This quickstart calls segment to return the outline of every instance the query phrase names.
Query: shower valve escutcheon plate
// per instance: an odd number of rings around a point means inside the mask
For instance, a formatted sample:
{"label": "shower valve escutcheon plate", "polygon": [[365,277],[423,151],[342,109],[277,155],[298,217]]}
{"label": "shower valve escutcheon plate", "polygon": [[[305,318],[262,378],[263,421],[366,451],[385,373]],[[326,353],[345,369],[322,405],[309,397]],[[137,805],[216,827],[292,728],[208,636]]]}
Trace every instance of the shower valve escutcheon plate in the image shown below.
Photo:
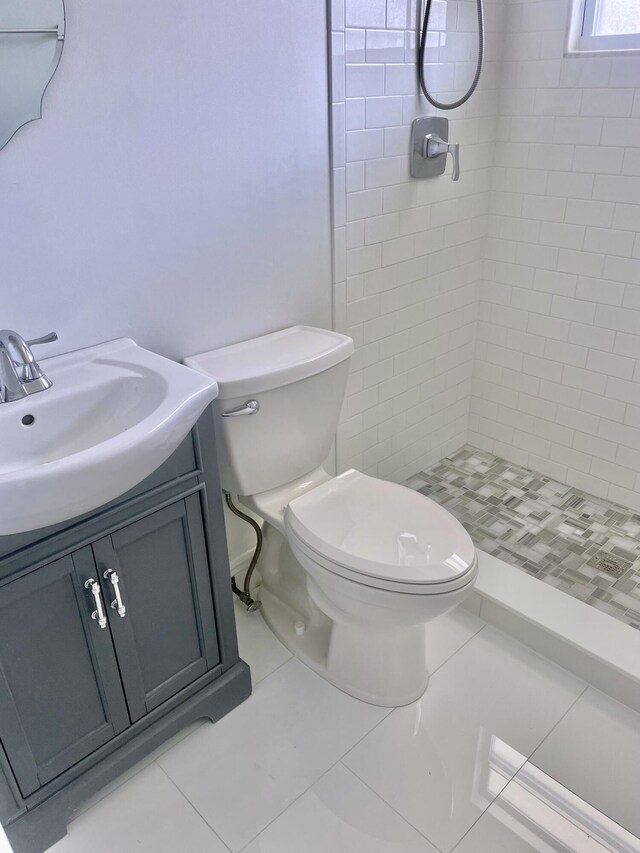
{"label": "shower valve escutcheon plate", "polygon": [[451,154],[453,162],[452,180],[457,181],[460,173],[459,160],[459,145],[449,143],[449,122],[447,118],[441,117],[427,117],[413,120],[411,136],[410,173],[413,178],[429,178],[438,176],[443,174],[446,168],[447,154]]}

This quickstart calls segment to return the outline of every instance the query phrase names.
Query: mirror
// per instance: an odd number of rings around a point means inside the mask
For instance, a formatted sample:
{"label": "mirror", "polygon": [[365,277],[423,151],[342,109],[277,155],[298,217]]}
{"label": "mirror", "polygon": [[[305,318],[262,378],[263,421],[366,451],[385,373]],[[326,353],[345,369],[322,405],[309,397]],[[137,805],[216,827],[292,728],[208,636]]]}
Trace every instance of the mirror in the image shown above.
{"label": "mirror", "polygon": [[0,0],[0,148],[4,147],[18,129],[28,122],[41,117],[41,109],[44,93],[59,63],[64,41],[65,23],[64,0]]}

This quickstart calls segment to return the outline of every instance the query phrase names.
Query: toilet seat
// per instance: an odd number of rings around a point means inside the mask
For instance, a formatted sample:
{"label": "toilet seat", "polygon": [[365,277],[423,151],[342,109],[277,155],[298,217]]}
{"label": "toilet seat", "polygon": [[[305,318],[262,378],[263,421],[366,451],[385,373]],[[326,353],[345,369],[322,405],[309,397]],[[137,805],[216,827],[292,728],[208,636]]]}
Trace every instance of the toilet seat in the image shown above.
{"label": "toilet seat", "polygon": [[285,529],[291,546],[307,559],[333,573],[367,586],[416,594],[438,594],[460,589],[475,579],[477,559],[474,546],[464,527],[447,511],[430,499],[404,486],[373,478],[354,470],[349,470],[292,500],[285,509]]}

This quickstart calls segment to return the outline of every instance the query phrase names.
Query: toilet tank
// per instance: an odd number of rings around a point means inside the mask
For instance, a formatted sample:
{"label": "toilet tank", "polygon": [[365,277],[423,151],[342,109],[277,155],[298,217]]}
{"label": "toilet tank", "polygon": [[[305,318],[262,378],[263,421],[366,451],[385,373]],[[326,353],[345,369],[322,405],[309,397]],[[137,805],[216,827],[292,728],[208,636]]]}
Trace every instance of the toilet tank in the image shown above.
{"label": "toilet tank", "polygon": [[[275,488],[304,476],[322,464],[329,454],[337,426],[346,387],[349,360],[355,347],[351,338],[331,331],[305,326],[295,326],[280,331],[185,359],[186,364],[214,378],[219,385],[219,396],[213,403],[218,455],[223,489],[234,494],[249,496]],[[249,414],[256,401],[259,409]],[[245,413],[233,414],[234,409]]]}

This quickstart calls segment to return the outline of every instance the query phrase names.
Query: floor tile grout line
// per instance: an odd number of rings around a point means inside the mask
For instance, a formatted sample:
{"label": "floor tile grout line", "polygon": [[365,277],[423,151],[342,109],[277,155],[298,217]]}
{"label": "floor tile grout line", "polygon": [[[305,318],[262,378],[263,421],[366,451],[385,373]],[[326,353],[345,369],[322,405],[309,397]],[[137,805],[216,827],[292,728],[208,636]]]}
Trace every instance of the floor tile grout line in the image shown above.
{"label": "floor tile grout line", "polygon": [[[117,784],[97,799],[89,806],[85,808],[73,815],[67,826],[67,833],[69,828],[73,823],[89,814],[109,797],[129,782],[138,777],[144,771],[150,768],[155,763],[155,759],[148,762],[126,778],[122,778]],[[124,771],[122,775],[123,776],[129,771]]]}
{"label": "floor tile grout line", "polygon": [[[508,778],[500,790],[491,800],[456,843],[451,853],[455,853],[456,850],[475,825],[485,816],[493,804],[497,802],[510,783],[511,784],[522,769],[529,761],[529,757],[525,757],[525,759],[512,776]],[[537,745],[534,749],[538,749]]]}
{"label": "floor tile grout line", "polygon": [[234,853],[231,849],[224,841],[213,827],[206,819],[171,777],[164,769],[161,765],[157,765],[164,775],[175,789],[207,827],[220,842],[229,853]]}
{"label": "floor tile grout line", "polygon": [[567,709],[546,734],[538,743],[528,756],[527,761],[533,763],[531,760],[534,755],[573,709],[576,705],[584,696],[591,686],[587,681],[580,693]]}
{"label": "floor tile grout line", "polygon": [[[531,759],[535,753],[546,740],[560,724],[584,695],[589,688],[589,684],[581,679],[578,679],[584,683],[584,686],[580,692],[566,710],[530,752],[514,774],[508,779],[506,783],[486,807],[474,822],[465,835],[469,832],[472,828],[484,815],[493,804],[502,794],[506,788],[517,776],[527,763],[532,763]],[[533,653],[545,660],[549,660],[536,652]],[[564,670],[575,678],[578,678],[567,670]],[[464,836],[455,844],[458,846]]]}
{"label": "floor tile grout line", "polygon": [[[328,774],[338,765],[342,763],[342,757],[340,757],[316,779],[310,784],[293,800],[254,836],[241,849],[239,853],[243,851],[258,838],[274,823],[285,814],[304,796]],[[359,743],[368,733],[357,742]],[[346,765],[343,765],[347,770]]]}
{"label": "floor tile grout line", "polygon": [[[591,802],[582,798],[580,794],[575,791],[563,782],[559,780],[546,771],[536,765],[535,766],[529,757],[509,781],[496,798],[492,801],[491,805],[501,798],[507,787],[513,783],[520,784],[516,778],[526,765],[529,764],[540,772],[560,785],[575,796],[583,800],[591,808],[610,821],[614,822],[621,828],[635,837],[633,830],[613,818],[602,809]],[[585,835],[589,834],[587,830],[578,824],[569,816],[565,816],[573,826],[582,831]],[[563,815],[553,803],[548,803],[549,808],[562,817]],[[463,839],[461,838],[451,853],[455,853],[455,851]],[[479,821],[482,818],[488,809],[478,818]]]}
{"label": "floor tile grout line", "polygon": [[[376,797],[389,806],[398,817],[438,850],[437,846],[429,838],[402,815],[382,796],[377,792],[351,768],[343,760],[353,750],[394,712],[397,708],[391,708],[328,768],[293,800],[240,849],[244,850],[274,822],[281,817],[304,795],[339,764],[369,789]],[[189,737],[189,733],[159,755],[155,759],[139,769],[131,776],[123,781],[97,802],[95,806],[145,770],[156,764],[171,783],[226,849],[231,850],[218,834],[215,829],[204,817],[159,763],[158,759]],[[506,783],[460,839],[456,843],[456,849],[463,839],[497,799],[501,796],[506,787],[518,774],[533,755],[555,730],[589,689],[590,685],[586,682],[580,693],[557,721],[538,743],[516,772]],[[432,673],[435,674],[463,648],[483,631],[487,624],[484,624]],[[260,684],[284,666],[297,658],[292,655],[257,683]],[[314,672],[301,661],[297,661],[312,672]],[[93,806],[82,814],[92,811]]]}
{"label": "floor tile grout line", "polygon": [[[391,707],[377,723],[370,729],[366,732],[335,761],[331,766],[321,773],[319,777],[311,782],[304,790],[281,811],[276,815],[237,852],[240,853],[244,850],[270,826],[274,822],[279,818],[340,762],[343,757],[356,746],[366,737],[396,709]],[[315,675],[321,677],[295,656],[291,655],[292,656],[282,663],[257,683],[260,684],[264,682],[280,669],[294,660],[303,665],[307,669]],[[164,769],[160,767],[174,785],[218,838],[220,837],[214,828],[201,814],[193,804]],[[231,849],[220,839],[227,849]]]}
{"label": "floor tile grout line", "polygon": [[446,853],[437,845],[430,838],[403,815],[383,796],[373,788],[363,779],[357,774],[355,770],[344,764],[341,759],[341,762],[347,771],[349,771],[352,775],[375,795],[379,799],[384,803],[405,823],[417,832],[419,836],[427,841],[434,849],[438,853]]}
{"label": "floor tile grout line", "polygon": [[500,792],[489,805],[486,809],[484,809],[478,817],[455,844],[455,846],[451,851],[451,853],[456,853],[463,841],[476,825],[479,821],[483,819],[491,807],[500,797],[508,785],[512,783],[514,777],[512,777]]}
{"label": "floor tile grout line", "polygon": [[[329,767],[324,771],[312,782],[293,800],[254,836],[241,848],[240,853],[244,850],[264,832],[273,823],[281,817],[303,796],[340,763],[345,756],[370,734],[396,710],[396,708],[390,708],[384,716],[370,729],[366,732],[351,746]],[[312,673],[320,678],[322,677],[293,654],[292,659],[296,660]],[[366,705],[362,700],[355,700]]]}
{"label": "floor tile grout line", "polygon": [[[440,853],[440,849],[396,810],[386,799],[376,792],[349,767],[342,760],[351,752],[366,738],[371,734],[399,708],[393,707],[370,729],[366,732],[351,746],[328,768],[282,811],[276,816],[241,849],[241,853],[273,823],[285,814],[296,802],[339,764],[340,764],[371,791],[378,799],[387,804],[398,817],[410,826]],[[432,676],[447,663],[463,648],[484,630],[487,623],[483,623],[477,631],[471,636],[442,663],[433,671]],[[293,659],[297,660],[311,672],[317,675],[319,674],[293,655]],[[290,659],[284,663],[289,663]],[[266,676],[264,680],[270,676]]]}
{"label": "floor tile grout line", "polygon": [[429,837],[411,822],[408,818],[403,815],[388,801],[370,785],[352,768],[345,764],[341,758],[340,761],[346,769],[350,771],[362,784],[381,800],[388,805],[388,807],[406,823],[410,826],[423,838],[439,853],[444,853],[441,848],[436,845]]}
{"label": "floor tile grout line", "polygon": [[240,853],[245,850],[269,828],[274,823],[284,815],[303,797],[329,772],[333,769],[340,760],[339,758],[330,768],[323,773],[294,798],[285,808],[274,817],[260,830],[237,852]]}
{"label": "floor tile grout line", "polygon": [[[165,749],[161,749],[165,744],[161,744],[154,752],[161,750],[154,758],[150,758],[150,755],[145,758],[140,759],[141,766],[132,773],[133,767],[123,771],[121,775],[109,785],[114,785],[110,789],[97,792],[94,797],[101,793],[103,794],[97,799],[87,808],[80,807],[80,811],[76,812],[67,825],[70,826],[77,820],[91,812],[106,799],[138,776],[143,772],[157,763],[158,758],[163,756],[188,737],[196,732],[185,732],[180,738]],[[202,718],[202,723],[206,722],[205,718]],[[186,728],[190,726],[187,722]]]}
{"label": "floor tile grout line", "polygon": [[[472,641],[476,638],[488,627],[488,623],[484,622],[477,631],[476,631],[469,637],[448,657],[437,667],[433,671],[429,673],[429,679],[438,672],[456,656],[463,649]],[[481,617],[475,617],[480,620],[481,620]],[[420,701],[421,698],[415,701]],[[429,688],[427,685],[427,691]]]}
{"label": "floor tile grout line", "polygon": [[[507,786],[517,775],[520,772],[527,762],[530,762],[531,758],[534,754],[562,721],[575,705],[583,696],[590,686],[588,683],[584,682],[584,686],[580,693],[573,701],[567,709],[556,722],[536,745],[518,768],[516,772],[508,779],[496,795],[487,805],[461,838],[457,841],[455,846],[450,853],[455,853],[455,850],[462,840],[479,820],[481,819],[491,806],[500,796]],[[433,846],[440,850],[428,836],[423,833],[420,829],[410,822],[407,818],[402,815],[389,803],[388,803],[391,808],[417,831],[423,837]],[[354,770],[345,765],[359,779],[376,794],[385,802],[389,802],[378,793]],[[461,648],[468,644],[470,641],[479,635],[486,625],[486,623],[482,628],[471,637]],[[443,666],[457,654],[457,652],[442,665]],[[548,660],[541,655],[537,655],[545,660]],[[570,673],[570,674],[575,678],[577,677]],[[355,745],[354,747],[351,749],[355,749]],[[353,750],[349,750],[350,753]]]}
{"label": "floor tile grout line", "polygon": [[[526,761],[539,770],[564,787],[576,796],[580,796],[577,792],[568,787],[565,783],[558,779],[546,770],[535,763],[533,759],[535,754],[552,734],[570,712],[585,695],[590,690],[596,691],[609,699],[613,699],[609,695],[587,683],[585,688],[567,711],[539,743]],[[585,800],[593,809],[603,811],[593,803]],[[628,708],[624,703],[619,702],[623,707]],[[606,816],[611,817],[605,813],[602,812]],[[518,772],[522,769],[521,767]]]}
{"label": "floor tile grout line", "polygon": [[[281,668],[292,661],[295,657],[292,653],[289,658],[279,664],[271,671],[254,683],[252,682],[252,696],[254,688],[261,684],[281,669]],[[249,667],[251,670],[251,665],[246,661],[244,661]],[[243,658],[240,659],[244,660]]]}
{"label": "floor tile grout line", "polygon": [[[478,822],[482,819],[494,803],[498,801],[510,783],[515,781],[517,777],[528,762],[545,774],[547,772],[533,764],[532,758],[535,753],[565,718],[575,706],[579,702],[590,687],[587,682],[585,687],[567,709],[535,747],[506,783],[459,840],[451,852],[454,853],[464,839]],[[560,784],[564,784],[549,774],[546,774]]]}
{"label": "floor tile grout line", "polygon": [[589,682],[567,667],[559,663],[536,649],[530,646],[522,639],[515,635],[510,633],[505,629],[487,622],[484,627],[489,628],[489,631],[494,633],[498,636],[506,639],[515,645],[520,647],[533,656],[542,660],[548,664],[563,672],[568,674],[570,677],[584,685],[581,692],[571,705],[543,739],[535,748],[537,750],[542,743],[551,733],[588,689],[591,689],[602,693],[610,699],[617,702],[625,707],[629,707],[622,702]]}
{"label": "floor tile grout line", "polygon": [[[277,815],[245,845],[241,849],[238,853],[241,853],[271,826],[275,822],[284,815],[304,796],[314,787],[328,774],[340,764],[343,768],[363,784],[379,799],[383,802],[408,825],[415,829],[412,824],[399,814],[381,795],[376,792],[350,768],[343,763],[343,758],[382,723],[397,709],[393,708],[369,732],[365,733],[362,737],[328,768]],[[435,849],[440,853],[439,847]],[[423,837],[423,833],[418,833]]]}
{"label": "floor tile grout line", "polygon": [[533,764],[531,759],[535,753],[582,698],[590,686],[587,682],[584,688],[567,709],[532,750],[529,755],[525,757],[525,761],[521,764],[513,775],[508,779],[506,783],[459,840],[451,852],[454,853],[464,838],[484,816],[495,802],[501,797],[507,786],[513,782],[528,762]]}
{"label": "floor tile grout line", "polygon": [[[416,827],[402,815],[383,797],[377,792],[351,768],[342,760],[359,745],[362,741],[376,730],[397,708],[391,708],[373,727],[366,732],[352,745],[329,767],[316,779],[307,786],[281,811],[276,815],[240,849],[239,853],[243,851],[251,844],[276,821],[286,813],[302,797],[339,764],[340,764],[392,810],[401,820],[411,827],[430,844],[440,851],[433,841]],[[204,817],[164,769],[158,764],[161,770],[188,803],[226,848],[231,850],[220,837],[214,828]],[[456,848],[468,832],[486,812],[522,768],[530,760],[528,756],[513,776],[508,779],[503,787],[482,812],[461,838],[456,843]],[[439,666],[433,671],[432,676],[441,669],[467,645],[485,629],[485,623],[476,631]],[[584,688],[567,710],[535,747],[531,755],[537,750],[582,696],[589,686],[586,682]],[[316,675],[314,671],[292,654],[287,660],[282,662],[271,672],[259,681],[255,686],[264,682],[284,666],[292,661],[296,660]]]}
{"label": "floor tile grout line", "polygon": [[[343,762],[346,756],[354,750],[367,737],[375,731],[375,729],[391,716],[398,708],[392,708],[390,712],[386,715],[366,734],[341,757],[339,761],[345,768],[377,797],[389,807],[398,817],[410,826],[435,849],[439,853],[444,853],[436,844],[417,827],[397,810],[391,803],[367,783],[355,770]],[[432,675],[439,671],[476,637],[487,627],[487,623],[483,623],[480,628],[457,649],[438,667],[433,671]],[[421,701],[422,697],[415,701],[417,702]]]}
{"label": "floor tile grout line", "polygon": [[[69,827],[77,820],[90,812],[101,803],[129,782],[136,778],[144,771],[156,764],[163,769],[158,762],[158,758],[163,757],[195,732],[188,732],[185,730],[181,737],[163,749],[164,743],[154,751],[161,750],[152,760],[141,759],[142,766],[131,773],[132,768],[123,771],[121,777],[113,787],[107,791],[88,807],[83,809],[75,815],[69,823]],[[267,679],[281,668],[292,660],[295,656],[291,652],[289,658],[283,661],[273,670],[267,674],[253,685],[252,690]],[[201,718],[202,726],[207,724],[206,718]],[[185,727],[185,729],[189,727],[188,723]]]}
{"label": "floor tile grout line", "polygon": [[[328,768],[267,824],[241,848],[242,851],[273,823],[283,815],[303,796],[339,763],[360,781],[377,797],[385,803],[404,821],[435,847],[433,842],[401,814],[350,767],[342,760],[359,745],[362,741],[376,730],[397,708],[391,708],[373,727],[366,732],[351,746]],[[134,773],[119,784],[78,817],[85,815],[105,799],[155,764],[225,847],[230,850],[214,828],[203,816],[159,763],[158,759],[177,746],[192,733],[188,733]],[[456,844],[456,847],[502,793],[506,787],[517,775],[528,761],[533,764],[531,758],[589,689],[590,685],[586,682],[584,688],[568,708],[539,742],[516,772],[483,811]],[[487,627],[485,623],[443,662],[433,671],[432,676],[440,670]],[[288,659],[282,662],[271,672],[262,678],[256,685],[266,681],[269,677],[291,661],[296,660],[312,672],[313,670],[292,654]]]}
{"label": "floor tile grout line", "polygon": [[[357,773],[344,763],[343,759],[351,752],[366,738],[371,734],[399,708],[393,707],[370,729],[366,732],[351,746],[328,768],[276,816],[241,849],[241,853],[273,823],[281,817],[303,796],[339,764],[340,764],[371,791],[376,797],[386,804],[403,821],[411,827],[440,853],[443,853],[433,842],[403,816],[384,798],[359,777]],[[480,628],[457,649],[438,667],[431,673],[434,675],[465,646],[482,632],[486,626],[484,622]],[[318,676],[312,669],[293,655],[293,659],[297,660],[311,672]],[[264,680],[270,676],[266,676]]]}
{"label": "floor tile grout line", "polygon": [[[241,853],[273,823],[284,814],[303,796],[341,761],[344,757],[381,724],[396,708],[390,708],[374,726],[366,732],[351,746],[328,768],[316,779],[314,780],[293,800],[242,847],[237,853]],[[207,821],[164,769],[158,765],[163,772],[180,792],[207,825],[228,849],[231,850],[220,837],[211,824]],[[321,677],[294,655],[285,660],[278,667],[258,682],[260,684],[266,681],[272,675],[284,666],[294,660],[301,664],[316,676]]]}

